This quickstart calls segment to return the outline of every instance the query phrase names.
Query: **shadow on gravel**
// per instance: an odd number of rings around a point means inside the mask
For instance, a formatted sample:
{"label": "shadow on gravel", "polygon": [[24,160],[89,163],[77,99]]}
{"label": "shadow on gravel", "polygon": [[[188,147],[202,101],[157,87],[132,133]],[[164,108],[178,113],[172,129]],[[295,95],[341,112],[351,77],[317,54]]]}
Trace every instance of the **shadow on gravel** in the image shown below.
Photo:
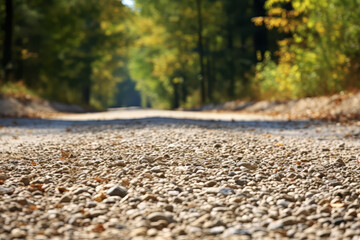
{"label": "shadow on gravel", "polygon": [[160,126],[167,127],[177,125],[182,126],[186,125],[191,126],[196,126],[209,129],[230,128],[277,129],[299,129],[315,127],[325,122],[311,120],[291,121],[283,121],[279,120],[263,121],[258,120],[240,121],[209,120],[174,118],[160,117],[146,117],[148,118],[130,119],[104,120],[90,120],[84,121],[76,120],[56,120],[40,119],[6,118],[0,119],[0,125],[4,127],[13,127],[29,129],[40,129],[44,128],[49,129],[57,129],[77,127],[96,126],[102,126],[111,125],[115,127],[134,127],[145,126],[149,127],[154,126]]}

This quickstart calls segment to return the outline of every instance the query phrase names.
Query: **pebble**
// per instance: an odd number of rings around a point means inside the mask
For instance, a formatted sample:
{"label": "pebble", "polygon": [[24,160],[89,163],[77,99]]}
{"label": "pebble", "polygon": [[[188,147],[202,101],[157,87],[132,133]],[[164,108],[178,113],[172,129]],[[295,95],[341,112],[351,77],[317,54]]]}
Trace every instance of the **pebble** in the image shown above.
{"label": "pebble", "polygon": [[20,182],[21,182],[26,186],[28,186],[30,183],[30,178],[26,176],[20,178]]}
{"label": "pebble", "polygon": [[70,194],[64,194],[66,195],[62,196],[59,202],[62,203],[66,203],[71,202],[72,198],[72,195]]}
{"label": "pebble", "polygon": [[239,162],[235,165],[239,167],[244,167],[250,170],[255,170],[257,169],[257,165],[249,163],[250,162]]}
{"label": "pebble", "polygon": [[3,180],[4,181],[8,179],[9,178],[6,174],[2,173],[0,173],[0,180]]}
{"label": "pebble", "polygon": [[226,196],[235,194],[234,190],[230,188],[221,188],[219,191],[221,194]]}
{"label": "pebble", "polygon": [[163,220],[167,222],[171,221],[170,220],[169,217],[164,214],[165,213],[159,212],[155,212],[150,214],[147,216],[147,219],[149,219],[149,221],[154,222],[158,221]]}
{"label": "pebble", "polygon": [[108,194],[106,195],[113,196],[119,196],[123,198],[124,197],[127,195],[127,191],[126,188],[125,188],[121,186],[115,186],[111,188],[106,192]]}
{"label": "pebble", "polygon": [[225,231],[225,227],[223,226],[217,226],[215,227],[211,227],[213,228],[209,229],[209,233],[213,235],[217,235],[223,233]]}

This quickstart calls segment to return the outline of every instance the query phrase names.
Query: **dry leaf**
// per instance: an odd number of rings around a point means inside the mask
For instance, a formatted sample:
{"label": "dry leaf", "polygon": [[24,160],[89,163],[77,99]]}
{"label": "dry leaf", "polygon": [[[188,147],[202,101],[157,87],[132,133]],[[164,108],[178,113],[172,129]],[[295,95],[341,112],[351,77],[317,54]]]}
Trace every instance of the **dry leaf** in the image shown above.
{"label": "dry leaf", "polygon": [[64,158],[68,158],[72,155],[71,154],[67,152],[61,151],[61,157]]}
{"label": "dry leaf", "polygon": [[359,164],[359,160],[358,159],[356,163]]}
{"label": "dry leaf", "polygon": [[281,143],[275,143],[274,145],[278,147],[283,146],[285,145]]}
{"label": "dry leaf", "polygon": [[38,209],[37,206],[33,205],[30,205],[29,208],[31,210],[37,210]]}
{"label": "dry leaf", "polygon": [[18,136],[13,136],[13,139],[17,140],[18,138]]}
{"label": "dry leaf", "polygon": [[100,202],[105,199],[106,199],[107,196],[102,192],[99,194],[95,195],[94,200],[98,202]]}
{"label": "dry leaf", "polygon": [[297,166],[298,165],[301,165],[301,161],[296,161]]}
{"label": "dry leaf", "polygon": [[105,182],[106,183],[109,181],[107,179],[97,178],[99,177],[94,177],[93,179],[98,182],[101,183]]}
{"label": "dry leaf", "polygon": [[63,193],[69,191],[69,190],[63,187],[58,187],[58,191],[61,193]]}
{"label": "dry leaf", "polygon": [[5,180],[1,180],[0,178],[0,185],[3,185],[5,182]]}
{"label": "dry leaf", "polygon": [[34,166],[38,165],[35,163],[36,162],[32,160],[31,164]]}
{"label": "dry leaf", "polygon": [[63,161],[70,161],[68,159],[61,157],[56,157],[59,159]]}
{"label": "dry leaf", "polygon": [[92,231],[96,233],[100,233],[104,231],[105,231],[105,229],[103,225],[102,224],[98,224],[97,226],[92,229]]}
{"label": "dry leaf", "polygon": [[56,205],[56,206],[54,207],[59,209],[63,207],[62,204],[61,205],[60,203]]}
{"label": "dry leaf", "polygon": [[36,189],[40,191],[44,191],[43,187],[42,189],[42,184],[30,184],[30,187]]}

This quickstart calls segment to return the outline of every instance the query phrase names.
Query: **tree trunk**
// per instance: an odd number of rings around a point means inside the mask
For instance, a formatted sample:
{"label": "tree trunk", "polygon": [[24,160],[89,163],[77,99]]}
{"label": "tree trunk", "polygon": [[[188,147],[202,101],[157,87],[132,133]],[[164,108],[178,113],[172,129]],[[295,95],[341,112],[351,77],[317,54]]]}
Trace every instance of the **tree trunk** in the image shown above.
{"label": "tree trunk", "polygon": [[3,63],[2,63],[4,71],[4,76],[5,82],[11,80],[13,66],[12,65],[12,47],[13,27],[13,1],[11,0],[5,0],[5,8],[6,16],[5,14],[4,33],[4,40],[3,47],[4,45],[3,54]]}
{"label": "tree trunk", "polygon": [[227,42],[228,53],[227,60],[229,69],[228,74],[229,72],[229,83],[228,94],[230,99],[231,99],[232,101],[235,96],[235,68],[233,54],[234,50],[233,43],[233,26],[232,28],[231,23],[228,22],[227,39],[228,44]]}
{"label": "tree trunk", "polygon": [[206,100],[206,92],[205,85],[206,79],[205,74],[204,63],[204,59],[203,40],[203,36],[202,31],[203,33],[202,14],[202,0],[196,0],[197,13],[198,21],[198,45],[199,49],[200,67],[201,71],[200,74],[200,78],[201,98],[201,103],[202,105],[205,104]]}
{"label": "tree trunk", "polygon": [[180,107],[180,102],[179,87],[179,83],[177,83],[173,81],[173,90],[174,92],[173,97],[174,95],[172,107],[174,109],[176,109]]}
{"label": "tree trunk", "polygon": [[[255,58],[255,62],[262,61],[264,57],[265,52],[267,48],[267,30],[265,26],[259,26],[255,28],[254,37],[254,43],[255,55],[254,53]],[[253,3],[253,10],[256,17],[259,16],[265,16],[266,12],[264,8],[265,0],[254,0]],[[260,52],[260,57],[259,55]]]}

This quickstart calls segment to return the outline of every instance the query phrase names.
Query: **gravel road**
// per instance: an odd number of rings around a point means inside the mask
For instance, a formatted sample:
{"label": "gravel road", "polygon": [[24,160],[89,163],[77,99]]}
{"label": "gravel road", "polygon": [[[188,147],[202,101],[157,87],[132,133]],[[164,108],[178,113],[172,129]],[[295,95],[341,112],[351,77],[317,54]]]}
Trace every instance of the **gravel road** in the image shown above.
{"label": "gravel road", "polygon": [[289,122],[267,118],[257,115],[215,114],[206,113],[116,109],[110,112],[59,116],[47,120],[23,119],[0,119],[0,239],[175,239],[360,239],[360,122],[333,124],[306,120]]}

